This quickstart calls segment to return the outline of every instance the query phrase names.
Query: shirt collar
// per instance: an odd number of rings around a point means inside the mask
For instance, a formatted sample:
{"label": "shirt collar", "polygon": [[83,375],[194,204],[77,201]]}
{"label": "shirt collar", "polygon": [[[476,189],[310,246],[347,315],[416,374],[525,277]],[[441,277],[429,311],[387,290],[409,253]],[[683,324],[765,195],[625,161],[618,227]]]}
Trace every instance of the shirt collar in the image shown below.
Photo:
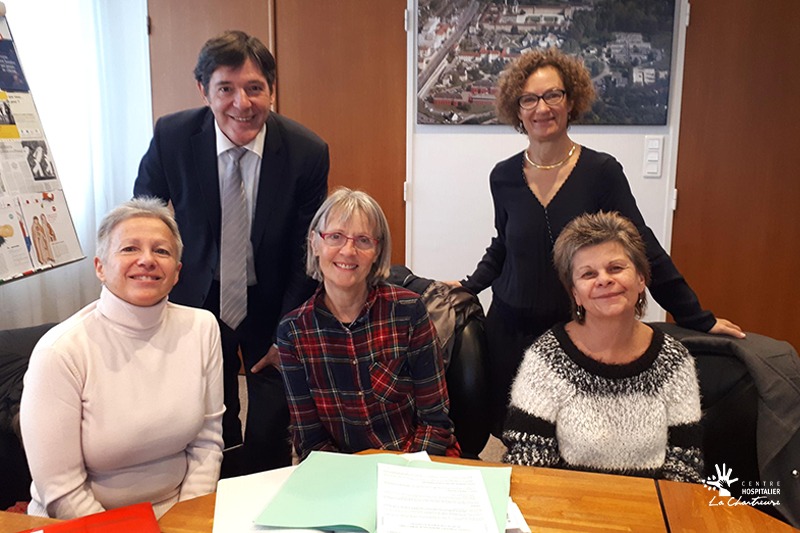
{"label": "shirt collar", "polygon": [[[313,297],[314,304],[314,308],[324,315],[329,317],[336,322],[339,322],[325,304],[324,297],[325,292],[324,287],[324,283],[321,282],[318,287]],[[361,324],[369,314],[370,309],[375,303],[379,294],[378,285],[376,285],[371,287],[367,295],[365,304],[357,319],[351,324]]]}
{"label": "shirt collar", "polygon": [[[228,150],[237,146],[223,133],[219,127],[218,123],[214,120],[216,140],[217,157]],[[255,153],[260,159],[262,156],[266,131],[266,123],[265,123],[255,138],[249,143],[243,146],[248,150]]]}

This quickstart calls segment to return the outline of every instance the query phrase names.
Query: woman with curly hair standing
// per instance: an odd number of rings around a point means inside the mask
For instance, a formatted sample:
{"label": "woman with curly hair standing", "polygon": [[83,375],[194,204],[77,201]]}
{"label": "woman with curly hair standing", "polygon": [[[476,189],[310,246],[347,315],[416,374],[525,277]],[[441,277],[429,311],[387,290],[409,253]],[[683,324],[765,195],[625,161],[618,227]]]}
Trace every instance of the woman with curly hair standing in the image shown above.
{"label": "woman with curly hair standing", "polygon": [[498,117],[529,138],[528,148],[497,164],[490,175],[490,187],[494,203],[496,235],[473,273],[459,283],[476,294],[490,286],[494,296],[485,322],[490,353],[489,374],[493,433],[498,436],[506,411],[509,389],[525,349],[534,339],[557,323],[570,318],[570,299],[560,283],[552,262],[552,246],[566,224],[580,214],[614,210],[633,221],[644,239],[653,277],[650,289],[655,300],[673,315],[678,324],[691,329],[740,337],[745,336],[738,326],[703,309],[698,299],[644,221],[619,162],[612,156],[577,144],[568,135],[569,124],[591,108],[595,95],[590,75],[580,60],[554,49],[529,51],[509,65],[501,76],[497,98]]}

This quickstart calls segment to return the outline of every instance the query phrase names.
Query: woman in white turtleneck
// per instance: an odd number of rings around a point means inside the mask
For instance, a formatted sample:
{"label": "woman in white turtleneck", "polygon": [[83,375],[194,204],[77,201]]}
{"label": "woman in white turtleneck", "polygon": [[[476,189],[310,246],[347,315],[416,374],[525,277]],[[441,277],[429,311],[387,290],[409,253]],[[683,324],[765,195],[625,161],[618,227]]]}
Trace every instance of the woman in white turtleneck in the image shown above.
{"label": "woman in white turtleneck", "polygon": [[218,324],[210,312],[168,303],[167,296],[179,277],[182,244],[174,218],[160,200],[139,198],[115,208],[103,220],[98,231],[96,274],[103,284],[100,298],[46,333],[34,349],[24,383],[20,415],[23,440],[33,480],[29,514],[69,519],[140,502],[152,502],[157,517],[163,515],[174,503],[215,491],[222,457],[221,418],[224,410],[221,374],[221,351]]}

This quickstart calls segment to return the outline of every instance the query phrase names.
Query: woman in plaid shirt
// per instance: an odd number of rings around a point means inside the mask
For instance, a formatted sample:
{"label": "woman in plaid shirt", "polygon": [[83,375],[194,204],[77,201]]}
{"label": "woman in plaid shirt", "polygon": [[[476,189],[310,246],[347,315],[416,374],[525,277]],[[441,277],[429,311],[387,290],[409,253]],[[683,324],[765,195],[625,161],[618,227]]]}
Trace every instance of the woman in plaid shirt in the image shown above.
{"label": "woman in plaid shirt", "polygon": [[387,220],[378,203],[364,192],[341,188],[330,195],[313,218],[308,235],[307,274],[323,283],[310,299],[283,319],[278,329],[278,341],[283,379],[287,390],[293,441],[301,460],[314,450],[337,451],[350,453],[372,448],[403,451],[426,451],[433,454],[459,456],[460,452],[448,414],[449,404],[443,364],[434,329],[424,305],[416,294],[384,282],[390,271],[391,242]]}

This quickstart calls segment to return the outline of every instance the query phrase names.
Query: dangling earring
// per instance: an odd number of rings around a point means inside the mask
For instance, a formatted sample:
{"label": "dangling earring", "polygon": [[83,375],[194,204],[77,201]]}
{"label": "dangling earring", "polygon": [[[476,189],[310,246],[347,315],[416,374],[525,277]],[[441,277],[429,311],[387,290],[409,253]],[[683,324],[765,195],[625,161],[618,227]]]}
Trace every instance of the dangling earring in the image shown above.
{"label": "dangling earring", "polygon": [[641,319],[644,315],[644,313],[646,306],[646,294],[643,290],[639,295],[637,302],[635,306],[635,315],[637,319]]}
{"label": "dangling earring", "polygon": [[582,323],[585,317],[585,308],[581,305],[576,305],[576,310],[575,312],[578,323]]}

